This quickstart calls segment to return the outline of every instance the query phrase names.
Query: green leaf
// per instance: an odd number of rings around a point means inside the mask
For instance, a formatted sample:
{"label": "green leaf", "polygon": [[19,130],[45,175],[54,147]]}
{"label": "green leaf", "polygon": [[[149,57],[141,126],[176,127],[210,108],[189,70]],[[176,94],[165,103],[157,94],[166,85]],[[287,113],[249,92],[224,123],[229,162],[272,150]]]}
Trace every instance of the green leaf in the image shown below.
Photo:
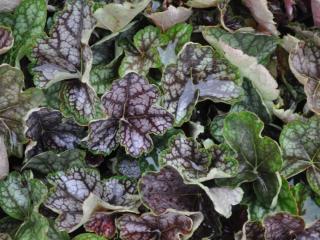
{"label": "green leaf", "polygon": [[159,54],[157,48],[163,45],[163,40],[161,36],[160,29],[152,26],[148,26],[138,32],[134,37],[133,42],[135,49],[125,50],[125,56],[119,68],[119,75],[122,77],[130,72],[135,72],[142,75],[146,75],[149,71],[150,68],[159,68],[161,65]]}
{"label": "green leaf", "polygon": [[0,233],[6,233],[10,235],[10,236],[14,236],[15,234],[19,228],[22,222],[19,220],[17,220],[8,216],[1,219],[0,220]]}
{"label": "green leaf", "polygon": [[55,172],[69,169],[76,166],[81,167],[85,166],[85,151],[78,149],[73,149],[58,153],[51,151],[44,152],[37,155],[29,159],[25,164],[23,168],[29,168],[37,171],[44,174],[48,174],[51,172]]}
{"label": "green leaf", "polygon": [[[47,194],[47,188],[40,180],[34,179],[31,173],[25,172],[23,176],[16,172],[12,172],[5,181],[0,181],[0,201],[1,207],[7,214],[13,218],[20,220],[24,220],[31,216],[33,212],[38,210],[39,206],[43,201]],[[29,176],[26,174],[30,174]]]}
{"label": "green leaf", "polygon": [[22,89],[24,88],[24,77],[21,71],[6,64],[0,65],[0,135],[4,136],[7,147],[8,154],[15,153],[15,155],[21,155],[21,144],[25,141],[24,134],[24,126],[25,122],[24,120],[25,116],[30,109],[40,105],[42,103],[43,97],[42,92],[38,89],[30,88],[22,93]]}
{"label": "green leaf", "polygon": [[35,240],[33,239],[49,240],[48,236],[47,236],[49,228],[49,224],[47,218],[35,212],[31,214],[31,215],[21,226],[17,232],[14,239],[19,240]]}
{"label": "green leaf", "polygon": [[97,20],[97,26],[103,28],[107,29],[113,32],[118,32],[128,25],[135,17],[137,15],[141,12],[146,8],[150,1],[151,0],[142,0],[138,1],[125,1],[121,4],[122,3],[111,3],[107,4],[100,8],[95,11],[94,16]]}
{"label": "green leaf", "polygon": [[297,175],[299,173],[306,171],[307,177],[308,182],[310,186],[316,193],[320,194],[320,123],[320,117],[316,116],[304,121],[300,120],[294,121],[290,123],[285,126],[281,133],[280,139],[280,143],[283,151],[284,161],[284,166],[282,172],[287,178]]}
{"label": "green leaf", "polygon": [[81,234],[77,236],[74,238],[72,239],[75,240],[105,240],[105,238],[97,235],[96,234],[88,233],[83,233],[85,234]]}
{"label": "green leaf", "polygon": [[14,14],[14,24],[12,27],[13,31],[13,35],[15,43],[11,51],[10,51],[8,59],[9,63],[19,65],[20,60],[26,53],[31,54],[31,46],[43,33],[46,21],[47,15],[47,5],[45,0],[23,0],[19,6],[15,9]]}
{"label": "green leaf", "polygon": [[[248,54],[257,54],[258,51],[250,50],[246,55],[246,45],[235,45],[231,40],[230,45],[228,38],[225,40],[217,38],[216,32],[216,28],[206,28],[202,33],[204,38],[213,46],[221,51],[226,59],[228,59],[234,66],[238,67],[240,73],[244,77],[251,81],[253,86],[259,94],[261,98],[263,103],[270,111],[272,110],[273,100],[277,99],[279,95],[278,85],[277,82],[266,68],[259,62],[257,57]],[[257,55],[262,56],[264,60],[265,55]],[[269,50],[266,55],[270,54]]]}
{"label": "green leaf", "polygon": [[162,87],[164,91],[163,104],[166,109],[175,116],[175,125],[179,126],[189,119],[196,103],[208,99],[217,102],[233,103],[242,95],[242,89],[235,83],[239,81],[238,73],[234,67],[230,65],[228,61],[210,47],[194,43],[187,43],[179,54],[178,57],[177,63],[166,66],[162,79]]}
{"label": "green leaf", "polygon": [[255,114],[248,112],[242,112],[238,113],[231,113],[225,118],[224,125],[224,137],[228,145],[238,153],[239,169],[239,174],[233,178],[227,179],[224,182],[229,185],[239,185],[244,182],[253,182],[253,185],[256,196],[261,203],[267,207],[271,205],[279,193],[281,185],[281,180],[277,172],[281,170],[282,162],[281,152],[277,142],[268,137],[262,137],[261,133],[263,129],[263,123]]}

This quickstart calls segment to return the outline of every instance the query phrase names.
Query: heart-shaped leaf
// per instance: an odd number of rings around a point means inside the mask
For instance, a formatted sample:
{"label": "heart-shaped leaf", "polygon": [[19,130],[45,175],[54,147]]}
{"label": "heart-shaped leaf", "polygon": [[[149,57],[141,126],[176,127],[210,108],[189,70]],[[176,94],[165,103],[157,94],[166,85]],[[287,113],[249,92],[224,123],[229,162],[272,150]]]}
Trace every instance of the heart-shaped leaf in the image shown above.
{"label": "heart-shaped leaf", "polygon": [[45,151],[52,150],[63,151],[61,150],[73,149],[80,143],[80,139],[86,134],[84,128],[79,126],[70,119],[63,118],[62,114],[56,110],[52,110],[48,108],[42,108],[33,110],[29,115],[26,122],[27,128],[25,135],[34,142],[29,143],[29,146],[27,150],[27,155],[29,158],[38,154]]}
{"label": "heart-shaped leaf", "polygon": [[49,174],[50,172],[63,171],[75,166],[82,167],[85,165],[85,155],[86,155],[84,151],[79,149],[71,149],[65,151],[61,153],[57,153],[52,151],[43,152],[31,158],[25,163],[24,168],[30,168],[35,170],[44,174]]}
{"label": "heart-shaped leaf", "polygon": [[231,216],[231,206],[238,204],[241,200],[244,192],[239,188],[234,189],[226,188],[212,188],[210,189],[203,185],[195,182],[189,183],[185,183],[183,178],[177,170],[170,166],[165,166],[158,172],[150,172],[142,177],[140,180],[139,186],[140,192],[142,196],[142,200],[154,213],[159,214],[164,212],[169,209],[174,209],[180,211],[200,211],[198,203],[202,201],[202,199],[208,197],[213,204],[216,211],[228,218]]}
{"label": "heart-shaped leaf", "polygon": [[117,221],[117,225],[120,230],[120,238],[124,240],[150,240],[158,238],[160,240],[176,240],[187,239],[192,236],[193,232],[197,229],[203,219],[203,217],[201,213],[196,214],[173,211],[169,211],[159,215],[155,215],[148,213],[138,216],[131,214],[126,214],[120,217]]}
{"label": "heart-shaped leaf", "polygon": [[28,218],[33,211],[38,211],[39,206],[44,200],[47,194],[47,189],[45,185],[39,180],[34,178],[30,172],[26,172],[22,175],[16,172],[12,172],[6,180],[0,182],[0,204],[3,211],[13,218],[19,220],[24,220]]}
{"label": "heart-shaped leaf", "polygon": [[284,166],[281,172],[288,178],[296,175],[299,173],[306,171],[308,181],[311,188],[320,195],[320,150],[320,117],[316,116],[304,121],[300,120],[294,121],[286,125],[283,130],[280,137],[280,143],[283,151],[284,161]]}
{"label": "heart-shaped leaf", "polygon": [[130,72],[135,72],[142,75],[146,75],[149,71],[150,68],[159,68],[161,65],[159,54],[157,48],[164,44],[164,40],[162,38],[161,34],[160,29],[152,26],[148,26],[141,30],[135,35],[133,40],[134,48],[132,48],[125,50],[125,56],[119,68],[119,75],[123,76]]}
{"label": "heart-shaped leaf", "polygon": [[120,144],[126,148],[126,152],[135,157],[137,157],[145,152],[149,152],[153,146],[152,140],[149,134],[163,134],[167,129],[171,127],[173,119],[171,115],[162,108],[154,105],[158,96],[158,92],[156,87],[148,83],[143,77],[133,73],[128,73],[125,77],[114,82],[109,92],[105,93],[102,100],[106,113],[109,117],[108,119],[94,121],[89,124],[89,134],[86,140],[87,146],[93,151],[100,152],[108,154]]}
{"label": "heart-shaped leaf", "polygon": [[319,68],[320,64],[318,56],[320,53],[320,47],[316,45],[312,40],[307,42],[301,42],[290,52],[289,61],[290,66],[291,70],[299,81],[301,83],[304,85],[304,90],[307,96],[308,105],[312,111],[317,112],[315,113],[320,113],[320,93],[319,89],[320,79],[320,72]]}
{"label": "heart-shaped leaf", "polygon": [[281,170],[282,162],[281,152],[277,143],[269,137],[261,137],[261,133],[264,125],[262,121],[255,115],[249,112],[241,112],[239,113],[231,113],[225,118],[224,125],[224,137],[228,145],[238,153],[239,169],[239,174],[232,178],[227,179],[222,182],[228,185],[238,185],[244,182],[253,182],[253,185],[256,196],[266,207],[270,206],[279,193],[281,185],[281,180],[277,172]]}
{"label": "heart-shaped leaf", "polygon": [[5,53],[11,49],[14,43],[14,39],[12,33],[10,29],[6,27],[0,26],[0,55]]}
{"label": "heart-shaped leaf", "polygon": [[128,180],[110,179],[102,181],[98,172],[94,170],[82,168],[72,168],[66,172],[59,172],[56,174],[49,175],[48,181],[55,187],[51,193],[45,205],[52,210],[58,213],[59,217],[56,219],[57,225],[60,229],[72,232],[88,221],[91,215],[96,209],[100,208],[110,212],[127,210],[135,208],[140,204],[136,192],[135,184]]}
{"label": "heart-shaped leaf", "polygon": [[238,72],[228,62],[228,61],[221,57],[219,53],[215,51],[210,47],[194,43],[187,43],[179,54],[178,59],[176,64],[168,65],[164,71],[162,81],[162,86],[164,90],[163,104],[175,117],[175,125],[180,125],[189,119],[194,107],[198,101],[209,99],[216,102],[221,102],[232,103],[240,97],[242,90],[236,83],[239,79]]}
{"label": "heart-shaped leaf", "polygon": [[39,105],[43,102],[43,96],[41,91],[37,89],[31,88],[23,92],[22,91],[24,84],[24,77],[21,71],[6,64],[0,65],[0,135],[4,136],[4,138],[7,148],[8,153],[13,153],[18,156],[21,155],[21,144],[25,140],[23,132],[24,130],[24,118],[27,113],[30,109],[35,107]]}

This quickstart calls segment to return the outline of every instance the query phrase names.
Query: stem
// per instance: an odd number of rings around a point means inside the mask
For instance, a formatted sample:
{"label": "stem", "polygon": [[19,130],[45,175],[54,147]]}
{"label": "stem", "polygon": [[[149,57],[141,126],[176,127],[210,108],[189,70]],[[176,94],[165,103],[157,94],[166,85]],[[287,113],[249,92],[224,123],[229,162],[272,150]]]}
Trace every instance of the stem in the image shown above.
{"label": "stem", "polygon": [[8,159],[7,150],[5,145],[4,138],[1,134],[0,137],[0,179],[2,179],[8,175],[9,171],[9,163]]}

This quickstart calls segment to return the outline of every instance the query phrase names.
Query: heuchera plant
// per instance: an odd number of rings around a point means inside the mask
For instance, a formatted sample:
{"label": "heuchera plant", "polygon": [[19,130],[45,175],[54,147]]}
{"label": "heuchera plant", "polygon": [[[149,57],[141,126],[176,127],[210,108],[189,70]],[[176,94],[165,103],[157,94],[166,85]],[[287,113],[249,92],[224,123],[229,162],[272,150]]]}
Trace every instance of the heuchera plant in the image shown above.
{"label": "heuchera plant", "polygon": [[0,240],[249,240],[320,240],[320,0],[61,0],[1,0],[0,5]]}

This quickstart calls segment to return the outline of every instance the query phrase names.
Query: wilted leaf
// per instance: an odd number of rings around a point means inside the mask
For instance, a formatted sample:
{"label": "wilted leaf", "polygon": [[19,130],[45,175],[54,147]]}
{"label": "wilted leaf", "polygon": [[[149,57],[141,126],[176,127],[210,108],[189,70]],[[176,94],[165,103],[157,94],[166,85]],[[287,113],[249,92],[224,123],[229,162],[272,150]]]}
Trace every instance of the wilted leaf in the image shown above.
{"label": "wilted leaf", "polygon": [[320,47],[310,40],[309,42],[300,42],[296,48],[290,54],[289,58],[289,62],[291,70],[299,81],[300,83],[304,85],[304,89],[307,96],[308,105],[312,111],[317,112],[315,113],[320,113],[320,93],[319,89],[320,79],[320,72],[319,68],[320,64],[319,60],[320,52]]}
{"label": "wilted leaf", "polygon": [[121,65],[119,69],[119,75],[123,77],[125,75],[130,72],[135,72],[142,75],[146,75],[149,71],[150,68],[159,68],[161,65],[159,54],[157,48],[163,45],[163,40],[161,36],[160,29],[152,26],[148,26],[136,33],[133,39],[133,43],[135,48],[129,50],[125,50],[125,55],[126,55],[122,61]]}
{"label": "wilted leaf", "polygon": [[123,1],[123,3],[109,3],[95,11],[94,16],[97,20],[97,26],[103,28],[107,29],[113,32],[117,32],[121,30],[132,21],[135,17],[137,15],[141,12],[146,8],[150,1],[151,0],[136,0],[132,1]]}
{"label": "wilted leaf", "polygon": [[197,228],[203,219],[202,213],[188,213],[172,211],[168,211],[157,216],[149,213],[146,213],[140,216],[129,214],[124,215],[117,220],[117,225],[120,230],[120,238],[124,240],[150,240],[154,239],[165,240],[173,240],[188,239],[193,233]]}
{"label": "wilted leaf", "polygon": [[[91,6],[88,2],[88,0],[74,0],[70,2],[67,1],[65,8],[58,17],[54,26],[51,31],[51,37],[46,38],[38,41],[37,45],[33,50],[33,56],[36,60],[36,66],[33,70],[35,71],[34,81],[37,86],[46,88],[56,82],[67,79],[80,78],[83,82],[87,82],[89,80],[83,78],[90,73],[88,73],[91,67],[92,55],[91,51],[87,44],[91,33],[95,25],[95,21],[92,15]],[[85,72],[81,72],[82,66],[81,66],[83,60],[86,66]]]}
{"label": "wilted leaf", "polygon": [[223,182],[228,185],[238,185],[244,182],[253,182],[253,186],[256,196],[261,203],[267,207],[271,207],[270,206],[279,193],[281,185],[281,180],[277,172],[282,168],[282,161],[281,152],[277,143],[269,137],[262,137],[261,133],[263,129],[263,123],[255,114],[248,112],[241,112],[239,113],[231,113],[225,118],[224,125],[224,136],[228,145],[238,153],[239,168],[239,172],[235,177],[223,180]]}
{"label": "wilted leaf", "polygon": [[244,5],[248,8],[255,19],[258,23],[260,28],[260,30],[268,32],[273,34],[274,35],[279,35],[279,33],[277,29],[276,24],[273,19],[274,19],[274,17],[272,13],[269,9],[267,0],[243,0]]}
{"label": "wilted leaf", "polygon": [[30,172],[25,172],[24,176],[16,172],[12,172],[6,180],[0,182],[0,205],[4,212],[5,212],[14,219],[23,220],[30,216],[32,212],[37,211],[39,206],[47,195],[47,188],[40,180],[34,179]]}
{"label": "wilted leaf", "polygon": [[85,132],[84,128],[79,126],[70,119],[63,118],[62,114],[56,110],[52,110],[48,108],[42,108],[33,110],[29,115],[26,122],[27,128],[26,132],[26,136],[33,141],[29,145],[27,152],[27,156],[30,157],[34,156],[42,152],[50,150],[54,150],[61,151],[69,149],[73,149],[80,143],[80,139],[84,136]]}
{"label": "wilted leaf", "polygon": [[163,30],[161,31],[165,31],[176,24],[179,23],[185,22],[191,15],[192,14],[192,10],[184,7],[179,7],[177,8],[171,5],[170,5],[168,9],[162,12],[150,13],[152,14],[147,15],[147,17],[151,19],[154,23],[157,26]]}
{"label": "wilted leaf", "polygon": [[24,77],[21,71],[6,64],[0,65],[0,135],[4,136],[5,142],[7,145],[7,149],[8,153],[13,153],[20,156],[21,149],[20,151],[21,144],[24,140],[24,118],[27,113],[30,109],[35,107],[42,103],[43,96],[40,90],[32,88],[22,92],[24,85]]}
{"label": "wilted leaf", "polygon": [[115,218],[114,216],[105,212],[97,212],[92,215],[89,220],[85,223],[85,227],[86,231],[91,232],[93,232],[100,236],[102,236],[106,238],[113,238],[116,233]]}
{"label": "wilted leaf", "polygon": [[[216,48],[220,49],[224,54],[225,58],[229,60],[233,65],[237,66],[242,76],[250,80],[254,88],[256,89],[260,96],[264,105],[265,105],[270,109],[272,109],[273,102],[272,101],[278,98],[279,94],[278,86],[277,82],[270,73],[264,66],[259,63],[257,58],[253,56],[247,55],[242,48],[247,49],[245,44],[238,48],[234,48],[222,40],[216,37],[214,28],[206,28],[203,32],[204,38],[212,45]],[[258,56],[264,56],[263,59],[271,53],[265,50],[267,54],[266,55],[254,53],[254,51],[248,51],[248,54],[254,54]]]}
{"label": "wilted leaf", "polygon": [[190,43],[185,45],[179,54],[177,64],[167,65],[164,71],[162,81],[164,91],[163,104],[166,109],[175,116],[175,125],[180,125],[189,119],[194,107],[198,101],[209,99],[216,102],[220,102],[233,103],[241,94],[242,90],[236,83],[239,78],[238,73],[229,63],[210,47],[194,43]]}
{"label": "wilted leaf", "polygon": [[319,162],[320,160],[320,154],[319,150],[320,146],[320,118],[317,116],[316,116],[304,121],[300,120],[294,121],[286,125],[283,130],[280,137],[280,143],[283,151],[284,161],[284,166],[282,171],[284,175],[288,178],[294,176],[299,173],[306,171],[308,181],[311,187],[315,192],[320,193],[320,170],[319,172],[320,166]]}
{"label": "wilted leaf", "polygon": [[126,152],[135,157],[137,157],[145,152],[149,152],[153,146],[152,140],[149,134],[163,134],[172,124],[172,117],[168,112],[154,104],[158,96],[158,92],[156,87],[148,83],[143,77],[133,73],[129,73],[123,78],[113,83],[110,91],[104,94],[102,101],[106,112],[109,118],[105,120],[99,120],[91,122],[89,126],[89,134],[86,139],[86,143],[91,150],[108,154],[120,144],[126,148]]}
{"label": "wilted leaf", "polygon": [[37,155],[31,158],[25,163],[24,168],[30,168],[38,171],[44,174],[48,174],[51,172],[61,171],[66,170],[69,168],[76,166],[80,167],[85,165],[85,153],[83,150],[77,149],[73,149],[58,153],[51,151],[44,152]]}
{"label": "wilted leaf", "polygon": [[[14,39],[11,30],[8,28],[0,26],[0,55],[5,53],[12,48],[12,47],[14,43]],[[1,5],[0,7],[1,9]]]}

